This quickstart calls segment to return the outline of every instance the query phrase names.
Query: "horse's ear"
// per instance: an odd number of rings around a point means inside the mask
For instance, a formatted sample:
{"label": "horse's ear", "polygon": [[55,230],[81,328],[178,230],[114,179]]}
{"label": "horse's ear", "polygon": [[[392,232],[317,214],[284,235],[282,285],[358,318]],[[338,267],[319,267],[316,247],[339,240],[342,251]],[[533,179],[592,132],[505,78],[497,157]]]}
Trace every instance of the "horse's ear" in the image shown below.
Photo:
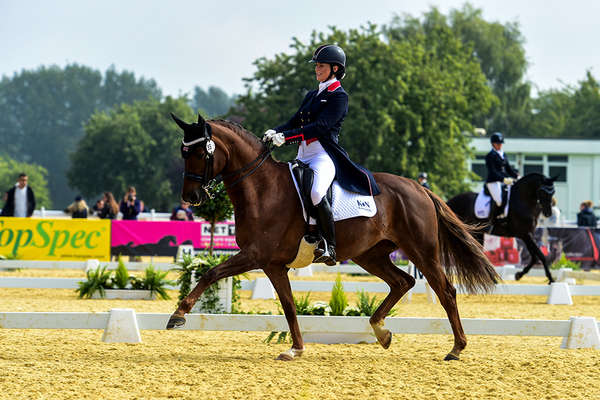
{"label": "horse's ear", "polygon": [[549,178],[552,183],[554,183],[559,177],[559,175],[556,175],[556,176]]}
{"label": "horse's ear", "polygon": [[170,114],[172,118],[181,129],[185,131],[189,129],[191,126],[192,125],[188,124],[181,120],[176,116],[172,113],[170,113]]}
{"label": "horse's ear", "polygon": [[205,122],[205,121],[201,115],[202,114],[198,113],[198,125],[203,126],[204,126]]}

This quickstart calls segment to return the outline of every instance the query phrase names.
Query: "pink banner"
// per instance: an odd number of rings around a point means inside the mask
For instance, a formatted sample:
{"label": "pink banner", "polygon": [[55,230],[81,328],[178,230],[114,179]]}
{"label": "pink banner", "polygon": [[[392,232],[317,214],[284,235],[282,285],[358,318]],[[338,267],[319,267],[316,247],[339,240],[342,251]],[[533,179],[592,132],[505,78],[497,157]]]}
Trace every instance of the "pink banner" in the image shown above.
{"label": "pink banner", "polygon": [[[184,221],[141,221],[113,220],[111,224],[111,255],[136,255],[175,256],[178,245],[193,245],[196,250],[205,249],[210,245],[210,223],[206,222]],[[233,222],[222,222],[215,225],[214,248],[224,250],[238,250],[235,240],[235,226]]]}
{"label": "pink banner", "polygon": [[[239,249],[235,240],[235,223],[230,221],[215,223],[214,238],[214,249],[235,250]],[[210,223],[206,222],[201,222],[202,227],[201,234],[201,248],[208,248],[210,244]]]}

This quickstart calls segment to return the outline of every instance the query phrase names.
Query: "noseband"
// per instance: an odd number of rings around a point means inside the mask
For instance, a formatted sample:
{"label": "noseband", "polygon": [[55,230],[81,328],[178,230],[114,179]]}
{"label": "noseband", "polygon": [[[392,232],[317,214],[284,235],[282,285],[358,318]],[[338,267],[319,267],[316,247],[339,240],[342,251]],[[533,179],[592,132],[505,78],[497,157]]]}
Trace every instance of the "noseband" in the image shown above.
{"label": "noseband", "polygon": [[203,136],[186,143],[185,138],[182,140],[181,151],[182,158],[187,159],[197,149],[203,147],[204,151],[205,167],[202,175],[195,174],[186,170],[183,172],[183,177],[200,183],[202,188],[210,199],[214,198],[211,192],[214,187],[226,179],[252,168],[249,172],[243,175],[227,186],[232,187],[247,177],[253,174],[264,162],[272,152],[272,145],[270,145],[251,162],[236,170],[226,174],[218,174],[211,178],[214,166],[214,154],[216,147],[215,143],[212,139],[212,128],[205,122]]}

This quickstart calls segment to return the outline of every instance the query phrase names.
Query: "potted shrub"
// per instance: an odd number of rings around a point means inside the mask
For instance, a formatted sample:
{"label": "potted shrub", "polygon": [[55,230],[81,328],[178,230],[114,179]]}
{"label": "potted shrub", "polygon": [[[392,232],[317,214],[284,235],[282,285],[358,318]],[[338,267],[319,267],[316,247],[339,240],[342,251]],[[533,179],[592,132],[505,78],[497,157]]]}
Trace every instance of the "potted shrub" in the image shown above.
{"label": "potted shrub", "polygon": [[170,299],[166,291],[166,286],[175,283],[166,279],[167,271],[158,271],[151,265],[148,266],[141,278],[130,276],[120,257],[117,269],[113,272],[107,270],[107,266],[99,266],[95,269],[90,270],[86,272],[87,279],[79,283],[78,293],[80,298],[92,298],[96,299],[100,298],[113,299],[141,299],[152,300],[157,298]]}
{"label": "potted shrub", "polygon": [[[338,273],[332,292],[330,302],[317,301],[311,304],[309,300],[310,292],[299,300],[294,297],[294,302],[296,306],[297,315],[310,315],[327,316],[332,315],[354,317],[370,317],[381,303],[376,296],[371,297],[363,291],[358,292],[358,303],[354,306],[348,305],[347,297],[343,289],[343,285],[341,281],[341,274]],[[307,332],[302,334],[305,342],[322,343],[326,344],[343,343],[347,344],[366,343],[372,343],[376,342],[376,338],[373,333],[342,333],[320,332]],[[289,337],[289,332],[278,332],[274,331],[269,334],[265,340],[268,344],[277,336],[277,343],[284,343]]]}
{"label": "potted shrub", "polygon": [[[211,314],[220,313],[236,313],[239,309],[239,296],[238,291],[241,287],[241,280],[239,276],[235,276],[229,278],[223,279],[208,287],[200,297],[192,309],[190,313],[207,313]],[[202,254],[194,257],[187,255],[183,255],[182,261],[177,263],[177,268],[173,269],[179,273],[179,277],[176,282],[180,285],[179,301],[186,297],[195,285],[196,282],[209,270],[227,260],[230,255],[218,255]]]}
{"label": "potted shrub", "polygon": [[[319,302],[315,303],[312,308],[314,315],[351,316],[356,316],[367,315],[361,313],[360,305],[365,300],[361,301],[361,294],[368,297],[363,291],[359,296],[359,304],[355,307],[349,306],[342,282],[340,273],[338,273],[331,294],[330,302],[321,304]],[[303,334],[303,338],[305,342],[332,344],[337,343],[346,343],[350,344],[359,343],[372,343],[376,342],[376,338],[373,333],[343,333],[321,332],[308,332]],[[375,303],[375,297],[372,302]]]}

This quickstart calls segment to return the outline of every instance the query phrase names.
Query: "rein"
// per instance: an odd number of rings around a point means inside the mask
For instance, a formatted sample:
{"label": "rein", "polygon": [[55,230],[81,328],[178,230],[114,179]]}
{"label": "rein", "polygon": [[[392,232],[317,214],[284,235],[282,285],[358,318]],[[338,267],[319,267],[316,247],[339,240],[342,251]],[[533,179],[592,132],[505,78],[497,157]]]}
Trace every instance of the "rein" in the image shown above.
{"label": "rein", "polygon": [[218,174],[210,179],[212,174],[214,161],[214,152],[216,148],[214,141],[211,140],[212,133],[209,125],[205,123],[204,136],[187,143],[183,139],[181,150],[183,159],[189,158],[190,153],[202,143],[205,142],[205,154],[204,158],[206,159],[205,168],[203,175],[195,174],[184,170],[183,177],[201,183],[203,189],[209,198],[215,197],[209,192],[218,184],[231,177],[244,172],[251,168],[249,172],[244,174],[227,186],[232,187],[251,175],[264,163],[271,153],[274,147],[271,144],[253,160],[247,164],[236,170],[225,174]]}

